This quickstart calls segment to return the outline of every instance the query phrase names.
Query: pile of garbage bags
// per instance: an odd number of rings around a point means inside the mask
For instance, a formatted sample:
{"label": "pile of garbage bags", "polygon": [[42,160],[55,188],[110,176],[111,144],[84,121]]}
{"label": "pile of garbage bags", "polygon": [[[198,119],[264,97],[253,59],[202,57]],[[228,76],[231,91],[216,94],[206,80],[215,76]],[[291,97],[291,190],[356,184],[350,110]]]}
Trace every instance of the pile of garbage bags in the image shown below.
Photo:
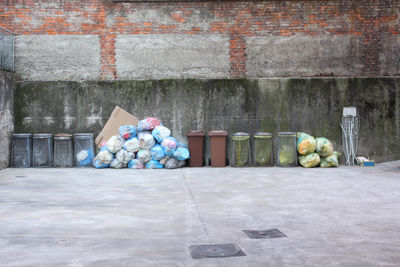
{"label": "pile of garbage bags", "polygon": [[310,168],[319,166],[323,168],[332,167],[337,167],[339,164],[338,160],[340,153],[334,150],[331,141],[324,137],[316,138],[308,134],[300,131],[297,135],[297,144],[298,160],[300,165],[306,168]]}
{"label": "pile of garbage bags", "polygon": [[102,144],[100,151],[94,159],[92,164],[96,168],[107,168],[109,167],[118,169],[122,168],[141,169],[145,168],[150,169],[160,169],[162,168],[173,169],[181,167],[185,165],[185,161],[189,158],[189,151],[187,145],[179,143],[175,138],[171,137],[171,131],[162,125],[160,121],[156,118],[145,118],[138,123],[137,127],[130,125],[124,125],[119,128],[119,135],[112,136],[108,141]]}

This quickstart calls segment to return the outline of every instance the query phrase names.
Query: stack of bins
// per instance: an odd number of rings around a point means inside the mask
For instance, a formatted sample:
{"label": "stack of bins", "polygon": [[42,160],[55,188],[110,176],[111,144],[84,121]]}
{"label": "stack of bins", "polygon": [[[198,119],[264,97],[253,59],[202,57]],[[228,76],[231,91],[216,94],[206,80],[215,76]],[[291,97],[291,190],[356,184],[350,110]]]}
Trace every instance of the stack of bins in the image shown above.
{"label": "stack of bins", "polygon": [[93,135],[92,133],[76,133],[78,134],[74,134],[74,158],[75,166],[78,167],[91,167],[93,159],[95,154],[94,150]]}
{"label": "stack of bins", "polygon": [[33,167],[38,168],[47,168],[52,167],[53,163],[53,135],[51,134],[34,134],[33,137]]}
{"label": "stack of bins", "polygon": [[250,138],[250,134],[242,132],[232,133],[232,150],[231,154],[230,165],[233,167],[247,167],[251,165],[251,155]]}
{"label": "stack of bins", "polygon": [[284,167],[293,167],[297,166],[297,150],[296,145],[297,141],[295,132],[278,132],[277,136],[278,138],[277,160],[277,166]]}
{"label": "stack of bins", "polygon": [[72,135],[66,134],[58,134],[54,136],[54,167],[60,167],[64,168],[69,167],[74,167],[73,142]]}
{"label": "stack of bins", "polygon": [[32,153],[32,134],[26,133],[22,133],[20,134],[13,134],[12,137],[11,161],[11,167],[20,168],[28,168],[32,166],[32,161],[31,157]]}
{"label": "stack of bins", "polygon": [[254,135],[253,156],[253,166],[258,167],[262,167],[273,166],[273,142],[272,133],[262,132],[256,132]]}

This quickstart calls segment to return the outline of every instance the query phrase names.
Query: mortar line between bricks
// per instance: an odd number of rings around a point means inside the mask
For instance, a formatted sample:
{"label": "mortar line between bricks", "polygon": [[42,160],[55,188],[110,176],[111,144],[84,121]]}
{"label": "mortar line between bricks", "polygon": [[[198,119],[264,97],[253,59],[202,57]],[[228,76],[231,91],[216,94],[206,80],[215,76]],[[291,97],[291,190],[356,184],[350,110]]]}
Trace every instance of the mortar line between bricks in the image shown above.
{"label": "mortar line between bricks", "polygon": [[182,177],[184,181],[188,191],[189,191],[191,199],[194,204],[195,210],[197,214],[202,225],[203,231],[205,232],[207,239],[208,244],[210,242],[209,238],[209,234],[207,229],[206,224],[203,218],[200,213],[199,208],[196,201],[192,191],[187,181],[187,179],[183,171],[181,170]]}

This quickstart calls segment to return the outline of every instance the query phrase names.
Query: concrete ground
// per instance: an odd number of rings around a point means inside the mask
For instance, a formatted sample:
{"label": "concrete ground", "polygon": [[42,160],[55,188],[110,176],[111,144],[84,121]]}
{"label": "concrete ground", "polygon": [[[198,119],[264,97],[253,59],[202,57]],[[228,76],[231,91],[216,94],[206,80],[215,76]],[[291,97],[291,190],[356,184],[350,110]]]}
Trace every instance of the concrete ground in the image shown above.
{"label": "concrete ground", "polygon": [[[185,168],[176,170],[48,169],[7,169],[0,172],[0,266],[206,266],[400,266],[400,161],[372,167],[342,167],[331,169],[277,168]],[[245,252],[246,256],[214,259],[191,259],[189,245],[235,243]],[[249,239],[241,230],[278,228],[288,237],[271,239]]]}

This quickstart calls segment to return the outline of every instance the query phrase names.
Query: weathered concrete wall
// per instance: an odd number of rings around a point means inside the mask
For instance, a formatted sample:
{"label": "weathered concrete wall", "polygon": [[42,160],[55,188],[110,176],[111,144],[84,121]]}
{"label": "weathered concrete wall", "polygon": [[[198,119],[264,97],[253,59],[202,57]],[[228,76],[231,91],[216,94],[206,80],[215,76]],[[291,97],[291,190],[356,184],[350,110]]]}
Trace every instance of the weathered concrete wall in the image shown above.
{"label": "weathered concrete wall", "polygon": [[21,80],[77,81],[88,80],[116,80],[179,78],[205,78],[312,77],[318,76],[355,77],[400,76],[400,0],[373,1],[367,0],[281,1],[205,1],[165,2],[108,1],[100,0],[83,1],[67,0],[43,0],[39,1],[1,1],[0,8],[3,12],[0,21],[0,26],[13,30],[19,36],[16,40],[16,72]]}
{"label": "weathered concrete wall", "polygon": [[0,170],[6,168],[9,164],[11,136],[13,132],[14,128],[14,121],[13,117],[14,111],[14,74],[9,72],[0,71]]}
{"label": "weathered concrete wall", "polygon": [[16,37],[15,44],[15,68],[19,79],[43,81],[50,80],[94,80],[99,78],[100,72],[100,48],[99,37],[96,35],[66,35],[62,36],[50,35],[22,35]]}
{"label": "weathered concrete wall", "polygon": [[[125,34],[116,36],[115,45],[115,78],[123,80],[140,79],[195,78],[205,78],[210,79],[231,77],[231,67],[229,41],[229,35],[207,34],[189,35],[182,38],[181,34],[139,35]],[[349,77],[366,76],[365,67],[362,51],[363,39],[357,36],[294,36],[254,36],[245,38],[247,59],[246,64],[246,77],[252,78],[263,77],[289,77],[332,76]],[[75,35],[63,36],[42,35],[30,36],[21,35],[16,38],[16,72],[19,80],[56,81],[74,81],[97,80],[102,79],[101,72],[100,40],[98,36],[92,35],[79,36]],[[385,76],[400,75],[400,36],[388,36],[383,44],[383,49],[376,51],[380,68],[379,75]]]}
{"label": "weathered concrete wall", "polygon": [[379,59],[381,63],[380,66],[380,72],[381,74],[390,76],[391,75],[398,75],[400,72],[400,36],[387,36],[382,42],[382,51],[379,56],[380,58]]}
{"label": "weathered concrete wall", "polygon": [[247,76],[252,77],[273,77],[286,76],[290,77],[313,76],[363,76],[363,65],[361,61],[360,48],[360,38],[355,36],[295,36],[256,36],[247,38],[247,53],[248,57],[247,64]]}
{"label": "weathered concrete wall", "polygon": [[341,132],[339,124],[342,114],[342,108],[346,106],[356,106],[361,116],[361,130],[359,154],[376,158],[379,161],[400,159],[400,78],[328,78],[288,79],[167,80],[96,82],[18,82],[16,86],[15,112],[17,132],[93,132],[97,134],[106,122],[114,107],[118,105],[140,118],[147,116],[155,116],[160,118],[164,124],[172,129],[172,133],[181,141],[185,141],[185,132],[190,129],[226,129],[230,131],[267,131],[276,133],[278,131],[305,131],[317,136],[323,136],[331,139],[336,149],[341,150]]}
{"label": "weathered concrete wall", "polygon": [[229,37],[215,34],[197,35],[191,35],[184,38],[175,34],[166,34],[164,35],[118,35],[116,42],[116,48],[117,70],[118,77],[122,79],[151,79],[157,76],[159,79],[170,78],[225,78],[229,77],[230,64],[229,57]]}

